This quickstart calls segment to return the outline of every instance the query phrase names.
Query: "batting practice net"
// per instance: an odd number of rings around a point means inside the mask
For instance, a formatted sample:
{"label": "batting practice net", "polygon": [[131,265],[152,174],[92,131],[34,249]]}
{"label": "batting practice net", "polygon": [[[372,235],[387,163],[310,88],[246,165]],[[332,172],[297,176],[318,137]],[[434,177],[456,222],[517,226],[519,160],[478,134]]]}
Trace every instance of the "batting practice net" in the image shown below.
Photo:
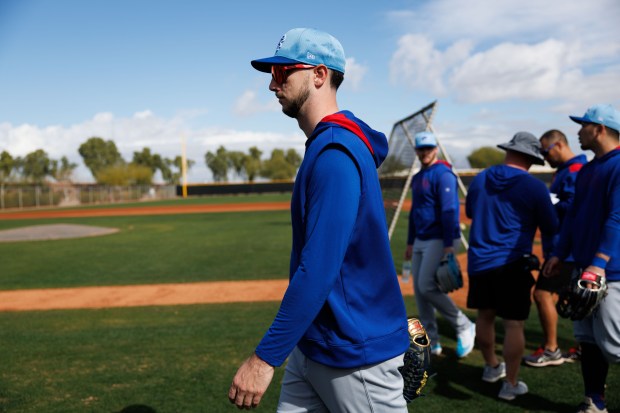
{"label": "batting practice net", "polygon": [[[418,170],[418,159],[415,152],[414,138],[416,133],[424,131],[434,132],[432,122],[438,103],[435,101],[406,118],[394,124],[388,143],[389,147],[388,156],[378,171],[381,182],[382,192],[389,231],[389,238],[391,239],[403,206],[406,202],[412,178]],[[452,165],[452,160],[439,138],[437,138],[438,156]],[[459,174],[455,171],[457,182],[461,195],[466,196],[467,190]],[[468,243],[462,230],[460,237],[463,248],[468,249]]]}

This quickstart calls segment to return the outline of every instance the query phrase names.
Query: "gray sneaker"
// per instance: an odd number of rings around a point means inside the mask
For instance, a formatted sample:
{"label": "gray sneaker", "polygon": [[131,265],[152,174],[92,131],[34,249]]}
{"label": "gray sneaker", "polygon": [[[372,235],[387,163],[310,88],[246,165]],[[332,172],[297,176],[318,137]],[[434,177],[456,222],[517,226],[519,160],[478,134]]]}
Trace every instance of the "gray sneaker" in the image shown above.
{"label": "gray sneaker", "polygon": [[495,383],[501,379],[506,377],[506,366],[504,362],[501,362],[497,367],[493,367],[489,365],[485,365],[482,376],[482,380],[489,383]]}
{"label": "gray sneaker", "polygon": [[518,396],[528,393],[528,387],[523,381],[518,381],[516,385],[513,385],[506,381],[504,381],[501,389],[498,395],[499,398],[510,401],[515,399],[517,395]]}
{"label": "gray sneaker", "polygon": [[559,347],[554,351],[541,347],[539,347],[535,352],[530,355],[523,358],[524,363],[529,366],[536,367],[552,366],[564,364],[565,360]]}

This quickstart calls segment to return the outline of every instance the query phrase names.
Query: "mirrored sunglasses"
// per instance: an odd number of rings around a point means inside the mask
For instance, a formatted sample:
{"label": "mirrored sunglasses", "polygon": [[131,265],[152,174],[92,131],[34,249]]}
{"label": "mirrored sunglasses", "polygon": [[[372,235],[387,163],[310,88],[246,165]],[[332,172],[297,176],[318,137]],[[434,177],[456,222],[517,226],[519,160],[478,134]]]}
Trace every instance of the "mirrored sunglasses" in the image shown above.
{"label": "mirrored sunglasses", "polygon": [[279,84],[283,84],[287,79],[290,73],[291,72],[297,70],[303,70],[312,68],[316,67],[314,65],[304,64],[296,64],[294,65],[289,65],[285,66],[281,65],[272,65],[271,68],[272,77],[275,82]]}

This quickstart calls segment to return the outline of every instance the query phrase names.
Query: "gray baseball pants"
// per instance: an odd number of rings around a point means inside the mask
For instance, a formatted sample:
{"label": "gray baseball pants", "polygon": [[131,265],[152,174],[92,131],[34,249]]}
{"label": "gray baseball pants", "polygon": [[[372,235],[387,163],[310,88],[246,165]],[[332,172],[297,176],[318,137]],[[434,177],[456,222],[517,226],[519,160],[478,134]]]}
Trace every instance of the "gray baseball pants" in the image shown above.
{"label": "gray baseball pants", "polygon": [[616,364],[620,363],[620,281],[608,282],[608,294],[600,303],[598,307],[593,314],[580,321],[573,321],[574,335],[578,342],[585,342],[595,344],[599,347],[608,362]]}
{"label": "gray baseball pants", "polygon": [[[426,330],[431,343],[439,343],[439,335],[435,312],[436,310],[455,328],[457,335],[467,330],[472,323],[455,304],[452,299],[438,288],[435,279],[435,273],[443,256],[443,239],[421,240],[416,238],[413,245],[412,270],[415,298],[418,310],[419,319]],[[453,248],[458,249],[461,240],[455,239]]]}
{"label": "gray baseball pants", "polygon": [[295,348],[289,357],[283,379],[277,413],[284,413],[389,413],[406,413],[407,409],[403,394],[403,379],[398,369],[403,363],[403,354],[381,363],[357,368],[347,369],[333,368],[315,362],[307,358],[299,349]]}

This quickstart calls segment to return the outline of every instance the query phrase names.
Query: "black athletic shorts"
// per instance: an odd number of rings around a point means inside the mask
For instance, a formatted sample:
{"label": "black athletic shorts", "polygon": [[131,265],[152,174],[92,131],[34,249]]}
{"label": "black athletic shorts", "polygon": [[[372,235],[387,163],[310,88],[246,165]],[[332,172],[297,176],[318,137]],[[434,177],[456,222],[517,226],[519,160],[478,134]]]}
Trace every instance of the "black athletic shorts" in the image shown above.
{"label": "black athletic shorts", "polygon": [[494,309],[497,316],[504,319],[522,321],[528,318],[531,305],[531,290],[536,280],[520,258],[519,260],[485,272],[469,276],[469,289],[467,299],[467,308],[478,309]]}
{"label": "black athletic shorts", "polygon": [[551,277],[546,277],[539,273],[536,284],[535,290],[542,290],[547,291],[553,293],[559,293],[564,287],[569,285],[572,275],[573,270],[575,267],[574,263],[570,262],[561,264],[559,274],[555,276]]}

